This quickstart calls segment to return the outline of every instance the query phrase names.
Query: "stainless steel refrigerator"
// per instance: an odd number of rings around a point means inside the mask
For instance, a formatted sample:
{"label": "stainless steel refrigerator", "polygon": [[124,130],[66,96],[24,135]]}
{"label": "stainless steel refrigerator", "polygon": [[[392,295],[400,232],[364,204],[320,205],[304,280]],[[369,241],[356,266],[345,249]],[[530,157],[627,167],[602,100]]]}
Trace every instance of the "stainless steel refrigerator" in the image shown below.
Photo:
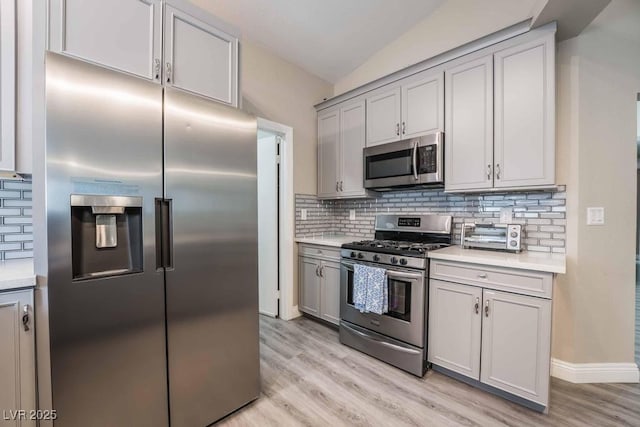
{"label": "stainless steel refrigerator", "polygon": [[49,52],[46,58],[46,196],[47,274],[40,277],[38,361],[40,407],[49,403],[57,412],[56,426],[207,426],[259,396],[256,120],[252,116],[204,98]]}

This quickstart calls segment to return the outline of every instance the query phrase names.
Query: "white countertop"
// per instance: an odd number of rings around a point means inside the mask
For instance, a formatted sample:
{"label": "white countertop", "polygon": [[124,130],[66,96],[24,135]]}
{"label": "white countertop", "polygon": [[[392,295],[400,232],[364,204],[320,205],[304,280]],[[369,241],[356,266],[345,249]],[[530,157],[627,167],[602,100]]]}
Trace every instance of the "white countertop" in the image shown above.
{"label": "white countertop", "polygon": [[32,287],[36,286],[36,280],[33,267],[33,259],[22,259],[20,260],[16,260],[0,261],[0,291],[5,291],[19,288]]}
{"label": "white countertop", "polygon": [[325,246],[335,247],[339,248],[343,244],[363,240],[363,238],[354,236],[338,235],[333,236],[329,235],[327,236],[320,236],[296,237],[295,240],[298,243],[303,243],[320,245]]}
{"label": "white countertop", "polygon": [[511,253],[485,250],[469,249],[464,249],[459,246],[450,246],[450,247],[428,252],[428,257],[434,259],[464,262],[494,266],[564,274],[566,270],[565,254],[561,254],[527,251],[519,253]]}

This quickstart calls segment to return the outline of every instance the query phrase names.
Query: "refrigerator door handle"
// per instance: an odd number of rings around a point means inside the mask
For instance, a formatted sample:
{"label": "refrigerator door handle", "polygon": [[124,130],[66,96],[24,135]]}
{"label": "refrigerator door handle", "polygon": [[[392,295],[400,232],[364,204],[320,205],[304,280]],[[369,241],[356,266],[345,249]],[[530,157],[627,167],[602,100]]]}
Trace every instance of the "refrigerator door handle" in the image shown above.
{"label": "refrigerator door handle", "polygon": [[172,199],[155,198],[156,242],[156,270],[173,268],[173,241],[172,237],[173,233],[172,226]]}

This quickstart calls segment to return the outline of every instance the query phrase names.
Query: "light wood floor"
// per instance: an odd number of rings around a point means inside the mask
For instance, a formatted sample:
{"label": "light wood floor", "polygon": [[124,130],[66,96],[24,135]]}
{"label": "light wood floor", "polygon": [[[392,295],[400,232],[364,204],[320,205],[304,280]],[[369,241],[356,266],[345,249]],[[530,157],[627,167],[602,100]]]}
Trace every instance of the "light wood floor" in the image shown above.
{"label": "light wood floor", "polygon": [[553,379],[550,411],[549,415],[542,415],[499,398],[432,371],[420,379],[340,344],[336,331],[304,317],[289,322],[263,317],[260,322],[262,394],[258,400],[221,421],[219,426],[394,426],[559,426],[640,426],[640,386],[636,384],[576,385]]}

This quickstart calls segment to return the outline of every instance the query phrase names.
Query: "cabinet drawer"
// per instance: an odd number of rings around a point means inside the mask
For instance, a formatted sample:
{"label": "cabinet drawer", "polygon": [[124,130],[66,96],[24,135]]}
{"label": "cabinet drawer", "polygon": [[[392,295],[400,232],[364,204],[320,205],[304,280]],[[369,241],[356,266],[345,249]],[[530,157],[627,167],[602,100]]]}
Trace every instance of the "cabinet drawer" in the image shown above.
{"label": "cabinet drawer", "polygon": [[310,256],[324,258],[330,258],[336,260],[340,260],[340,248],[329,247],[327,246],[316,245],[300,244],[299,247],[299,256]]}
{"label": "cabinet drawer", "polygon": [[477,264],[450,262],[432,260],[430,266],[430,278],[478,286],[486,288],[545,298],[552,298],[552,273],[548,273],[497,267],[490,267]]}

